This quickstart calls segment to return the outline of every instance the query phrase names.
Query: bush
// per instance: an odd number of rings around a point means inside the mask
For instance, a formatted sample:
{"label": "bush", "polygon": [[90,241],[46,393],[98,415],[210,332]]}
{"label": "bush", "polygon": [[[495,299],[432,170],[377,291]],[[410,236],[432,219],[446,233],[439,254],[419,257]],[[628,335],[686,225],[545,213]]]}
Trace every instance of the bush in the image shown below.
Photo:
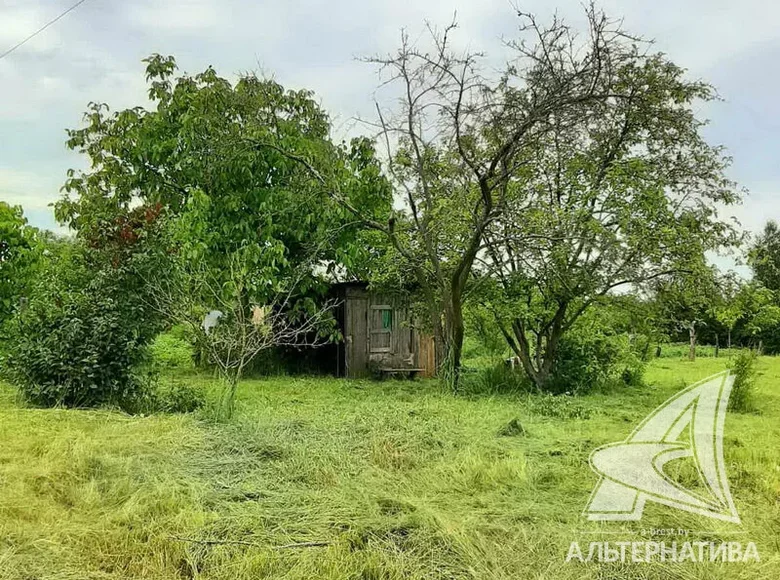
{"label": "bush", "polygon": [[157,336],[148,348],[149,360],[152,368],[156,370],[176,370],[195,369],[195,352],[192,341],[183,327],[174,327],[174,328]]}
{"label": "bush", "polygon": [[158,408],[160,412],[175,413],[191,413],[203,407],[206,400],[204,389],[192,385],[184,384],[173,384],[165,388],[161,389],[158,393]]}
{"label": "bush", "polygon": [[105,405],[124,406],[142,387],[135,370],[144,358],[146,346],[157,331],[153,317],[137,293],[137,281],[120,269],[93,269],[88,264],[86,251],[76,245],[50,263],[37,283],[27,308],[12,320],[9,354],[4,362],[4,373],[18,386],[23,397],[34,405],[79,407]]}
{"label": "bush", "polygon": [[610,335],[594,330],[577,329],[564,336],[560,342],[551,377],[544,390],[553,394],[570,393],[580,393],[606,389],[622,385],[634,386],[641,384],[644,372],[644,364],[639,354],[634,350],[628,335]]}
{"label": "bush", "polygon": [[750,350],[742,350],[734,359],[731,365],[731,373],[734,377],[734,381],[728,405],[728,409],[735,412],[752,412],[755,410],[754,399],[754,392],[756,373],[755,364],[757,357],[756,351]]}

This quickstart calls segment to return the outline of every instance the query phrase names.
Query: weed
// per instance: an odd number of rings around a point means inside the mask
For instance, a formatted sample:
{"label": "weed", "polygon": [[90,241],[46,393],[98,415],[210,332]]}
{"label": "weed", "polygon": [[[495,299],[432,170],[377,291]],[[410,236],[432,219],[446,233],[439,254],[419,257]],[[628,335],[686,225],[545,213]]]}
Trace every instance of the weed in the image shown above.
{"label": "weed", "polygon": [[729,410],[743,413],[755,411],[754,396],[756,377],[756,370],[755,366],[757,356],[754,350],[743,350],[734,358],[731,367],[731,373],[734,377],[733,385],[729,401]]}

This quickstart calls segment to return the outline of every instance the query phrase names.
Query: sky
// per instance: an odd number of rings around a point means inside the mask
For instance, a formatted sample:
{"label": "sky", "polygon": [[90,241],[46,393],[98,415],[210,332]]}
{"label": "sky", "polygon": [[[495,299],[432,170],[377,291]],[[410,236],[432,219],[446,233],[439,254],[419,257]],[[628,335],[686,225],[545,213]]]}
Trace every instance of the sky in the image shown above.
{"label": "sky", "polygon": [[[354,117],[373,118],[378,72],[359,58],[396,49],[403,27],[414,37],[428,22],[441,26],[458,19],[457,43],[499,59],[504,55],[503,39],[516,37],[518,21],[510,0],[297,0],[279,1],[220,0],[89,0],[0,61],[0,200],[22,205],[31,225],[57,229],[50,203],[57,200],[68,168],[84,168],[85,160],[65,147],[65,129],[78,127],[89,101],[108,103],[114,110],[148,103],[142,59],[153,53],[174,55],[181,70],[195,74],[210,65],[228,79],[251,69],[271,76],[289,88],[310,88],[331,114],[336,138],[357,130]],[[780,219],[780,171],[778,139],[780,132],[780,77],[777,73],[780,60],[780,4],[758,0],[635,0],[629,1],[606,0],[598,4],[610,17],[623,18],[625,30],[655,41],[655,48],[689,71],[689,77],[713,83],[723,100],[700,109],[699,114],[711,121],[704,133],[710,143],[724,145],[734,161],[728,175],[749,191],[743,204],[724,213],[736,216],[747,231],[759,231],[767,219]],[[0,54],[73,5],[76,0],[0,0]],[[520,8],[545,20],[555,12],[573,25],[584,22],[580,0],[516,1]],[[721,265],[731,267],[729,259],[715,259]]]}

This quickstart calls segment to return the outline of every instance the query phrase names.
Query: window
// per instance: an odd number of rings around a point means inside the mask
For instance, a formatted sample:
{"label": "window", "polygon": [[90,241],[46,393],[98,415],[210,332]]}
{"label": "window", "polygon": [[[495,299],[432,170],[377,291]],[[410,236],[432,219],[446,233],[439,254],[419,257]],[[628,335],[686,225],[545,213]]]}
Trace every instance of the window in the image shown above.
{"label": "window", "polygon": [[393,311],[391,307],[386,305],[370,306],[370,352],[390,352],[392,343],[393,317]]}

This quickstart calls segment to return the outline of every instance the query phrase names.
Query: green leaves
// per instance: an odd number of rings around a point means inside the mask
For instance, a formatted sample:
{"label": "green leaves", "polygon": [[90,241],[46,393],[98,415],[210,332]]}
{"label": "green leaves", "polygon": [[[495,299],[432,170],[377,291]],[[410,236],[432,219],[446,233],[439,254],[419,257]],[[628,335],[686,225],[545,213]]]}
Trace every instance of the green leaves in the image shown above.
{"label": "green leaves", "polygon": [[233,85],[210,68],[199,74],[177,76],[174,58],[154,55],[145,60],[154,110],[134,108],[112,113],[103,105],[90,105],[86,128],[70,131],[68,146],[89,156],[93,168],[86,173],[73,172],[63,189],[76,197],[63,199],[57,206],[57,217],[75,229],[80,237],[96,247],[116,250],[128,236],[121,233],[131,223],[131,239],[140,236],[133,223],[134,208],[159,207],[168,242],[181,260],[205,260],[217,273],[227,257],[236,252],[254,268],[251,291],[262,301],[264,292],[290,276],[300,264],[322,261],[353,264],[364,247],[354,217],[335,201],[317,177],[299,159],[304,159],[321,170],[326,181],[344,194],[352,205],[371,215],[380,207],[390,208],[390,193],[368,140],[357,140],[350,146],[335,146],[329,139],[330,122],[309,91],[288,91],[276,82],[246,74]]}
{"label": "green leaves", "polygon": [[[159,319],[152,311],[150,297],[139,282],[138,268],[96,268],[94,251],[77,242],[58,242],[49,244],[49,253],[35,282],[28,307],[16,315],[7,327],[10,333],[10,353],[4,368],[29,402],[41,405],[92,406],[106,403],[125,404],[139,386],[134,373],[134,366],[143,359],[145,346],[159,330]],[[160,268],[148,263],[150,272],[159,272]]]}
{"label": "green leaves", "polygon": [[762,232],[757,237],[748,251],[748,263],[753,271],[755,278],[761,282],[764,286],[776,292],[780,291],[780,230],[776,222],[769,221]]}
{"label": "green leaves", "polygon": [[42,241],[38,230],[28,225],[20,206],[11,206],[4,202],[0,202],[0,324],[4,323],[16,309],[20,298],[27,295],[39,264],[43,248]]}

